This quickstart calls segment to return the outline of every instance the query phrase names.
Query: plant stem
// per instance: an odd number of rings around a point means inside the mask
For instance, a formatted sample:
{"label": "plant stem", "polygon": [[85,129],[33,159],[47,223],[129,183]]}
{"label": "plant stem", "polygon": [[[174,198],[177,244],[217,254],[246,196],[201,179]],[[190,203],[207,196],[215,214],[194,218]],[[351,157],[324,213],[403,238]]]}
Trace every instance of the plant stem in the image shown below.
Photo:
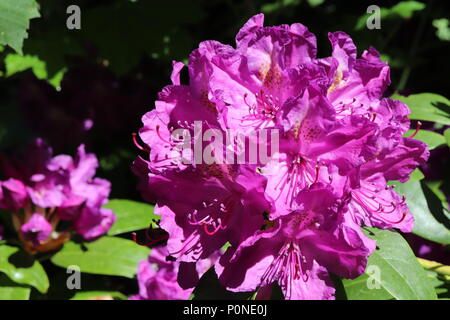
{"label": "plant stem", "polygon": [[438,262],[433,261],[421,258],[417,258],[419,262],[424,269],[432,271],[445,276],[450,276],[450,266],[444,265]]}

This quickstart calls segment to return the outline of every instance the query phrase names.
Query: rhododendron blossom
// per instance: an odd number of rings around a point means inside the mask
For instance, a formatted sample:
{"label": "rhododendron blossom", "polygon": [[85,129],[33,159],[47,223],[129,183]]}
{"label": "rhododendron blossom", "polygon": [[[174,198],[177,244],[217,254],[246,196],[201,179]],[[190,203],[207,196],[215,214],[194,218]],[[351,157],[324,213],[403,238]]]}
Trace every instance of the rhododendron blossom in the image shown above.
{"label": "rhododendron blossom", "polygon": [[[180,76],[183,66],[180,62],[173,62],[172,84],[163,89],[156,104],[156,109],[144,115],[140,137],[146,146],[139,146],[149,157],[138,157],[134,164],[134,172],[141,177],[139,189],[147,200],[156,202],[155,212],[161,216],[160,226],[169,233],[166,255],[179,263],[204,264],[216,255],[222,256],[213,264],[220,281],[228,290],[243,292],[270,290],[275,282],[279,285],[286,299],[334,299],[334,290],[330,273],[347,278],[354,278],[364,273],[369,255],[375,250],[376,243],[363,234],[361,227],[395,228],[408,233],[413,228],[413,218],[403,198],[388,182],[394,180],[405,182],[413,170],[429,158],[425,143],[403,136],[410,126],[408,118],[409,108],[403,103],[382,96],[390,83],[389,68],[374,48],[370,48],[357,57],[357,50],[351,38],[342,31],[328,34],[332,49],[331,57],[317,58],[316,37],[299,23],[272,27],[263,27],[264,16],[260,14],[251,18],[236,35],[236,48],[213,41],[204,41],[190,54],[188,66],[189,83],[181,85]],[[182,162],[183,157],[191,157],[193,153],[179,152],[176,144],[186,142],[194,146],[200,133],[195,130],[195,121],[205,129],[213,129],[224,134],[231,129],[248,136],[259,130],[276,131],[279,139],[269,162]],[[210,150],[213,158],[221,158],[221,148],[209,149],[210,144],[203,144],[200,151]],[[21,200],[20,187],[10,186],[11,196]],[[55,182],[50,179],[35,181],[44,187]],[[228,148],[238,158],[240,149]],[[186,134],[172,135],[178,129],[184,129]],[[45,201],[59,201],[57,194]],[[143,275],[147,267],[144,263],[140,268]],[[273,141],[266,140],[268,151]]]}

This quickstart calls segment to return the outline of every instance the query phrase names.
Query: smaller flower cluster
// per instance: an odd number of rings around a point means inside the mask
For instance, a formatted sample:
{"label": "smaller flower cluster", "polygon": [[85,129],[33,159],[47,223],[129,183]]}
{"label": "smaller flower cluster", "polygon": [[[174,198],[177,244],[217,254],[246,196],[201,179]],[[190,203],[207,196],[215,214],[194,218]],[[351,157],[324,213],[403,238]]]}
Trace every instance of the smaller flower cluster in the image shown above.
{"label": "smaller flower cluster", "polygon": [[12,222],[26,250],[32,253],[49,251],[56,249],[71,237],[70,228],[87,240],[93,240],[106,233],[115,221],[115,214],[110,210],[101,207],[107,202],[111,186],[109,181],[94,177],[98,163],[96,156],[85,152],[84,145],[79,146],[76,156],[62,155],[53,156],[52,149],[41,139],[36,139],[33,143],[19,153],[12,156],[0,155],[2,173],[7,179],[0,182],[0,208],[12,212]]}

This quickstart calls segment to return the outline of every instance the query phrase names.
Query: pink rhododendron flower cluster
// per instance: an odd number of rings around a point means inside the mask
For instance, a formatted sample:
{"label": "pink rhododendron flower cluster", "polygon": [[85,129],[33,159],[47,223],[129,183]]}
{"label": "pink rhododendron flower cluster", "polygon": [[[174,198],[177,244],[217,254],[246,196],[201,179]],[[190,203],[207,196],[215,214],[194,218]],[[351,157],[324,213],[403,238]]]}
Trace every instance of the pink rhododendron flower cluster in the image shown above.
{"label": "pink rhododendron flower cluster", "polygon": [[[202,264],[214,255],[222,255],[214,266],[220,281],[229,291],[248,292],[269,288],[277,282],[287,299],[332,299],[335,291],[329,273],[348,278],[355,278],[364,272],[368,258],[377,245],[362,232],[361,227],[395,228],[408,233],[413,228],[413,218],[403,198],[387,182],[391,180],[406,181],[413,170],[429,157],[425,143],[403,136],[410,126],[407,116],[410,111],[404,103],[382,96],[390,83],[389,68],[375,49],[370,48],[357,57],[357,49],[349,36],[341,31],[328,34],[332,49],[331,57],[317,58],[316,37],[301,24],[264,27],[262,13],[250,19],[236,35],[236,48],[213,41],[203,41],[188,59],[189,84],[180,84],[180,73],[184,64],[177,62],[173,64],[172,83],[161,91],[155,109],[144,115],[140,137],[147,147],[140,147],[150,153],[148,158],[139,157],[134,164],[134,171],[142,178],[139,187],[145,199],[158,203],[154,211],[161,216],[161,227],[168,232],[167,255],[178,262]],[[268,163],[204,163],[175,161],[190,156],[179,152],[177,145],[182,139],[173,138],[174,130],[183,129],[196,138],[194,121],[200,121],[203,127],[221,132],[232,129],[247,133],[263,129],[279,131],[279,147]],[[229,245],[223,253],[224,244]]]}
{"label": "pink rhododendron flower cluster", "polygon": [[7,179],[0,182],[0,208],[13,212],[13,224],[20,238],[29,252],[38,252],[54,250],[71,237],[68,229],[59,228],[58,222],[67,221],[73,230],[87,240],[93,240],[106,233],[115,221],[115,214],[110,210],[101,207],[107,202],[111,187],[109,181],[94,177],[98,162],[95,155],[86,153],[83,144],[78,148],[77,155],[73,158],[68,155],[52,156],[52,150],[42,139],[37,139],[20,153],[12,156],[1,155],[1,172]]}

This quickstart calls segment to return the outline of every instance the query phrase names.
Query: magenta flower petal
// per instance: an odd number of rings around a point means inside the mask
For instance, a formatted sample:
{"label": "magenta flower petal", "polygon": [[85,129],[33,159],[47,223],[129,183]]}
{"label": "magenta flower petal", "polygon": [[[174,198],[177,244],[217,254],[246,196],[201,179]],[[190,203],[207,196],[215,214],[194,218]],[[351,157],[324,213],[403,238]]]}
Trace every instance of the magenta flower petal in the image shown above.
{"label": "magenta flower petal", "polygon": [[375,248],[375,243],[364,236],[357,225],[342,216],[343,212],[339,208],[339,201],[331,192],[330,188],[316,185],[298,195],[294,212],[275,221],[275,226],[266,230],[257,232],[251,237],[241,243],[237,249],[227,251],[216,268],[220,279],[230,291],[251,291],[276,281],[280,286],[287,299],[331,299],[334,292],[326,269],[345,277],[355,277],[364,272],[368,256]]}
{"label": "magenta flower petal", "polygon": [[360,185],[356,188],[352,189],[351,194],[351,199],[348,205],[348,209],[354,218],[359,224],[383,229],[396,228],[404,232],[411,232],[414,225],[414,220],[404,199],[398,195],[392,187],[388,186],[381,172],[374,175],[360,181]]}
{"label": "magenta flower petal", "polygon": [[147,260],[140,262],[137,275],[139,287],[139,294],[131,297],[132,300],[187,300],[194,289],[188,289],[186,290],[180,287],[177,281],[178,271],[181,265],[177,262],[170,262],[165,259],[168,253],[166,248],[153,248]]}
{"label": "magenta flower petal", "polygon": [[27,191],[25,186],[20,180],[12,179],[12,178],[5,181],[0,181],[0,208],[2,209],[14,211],[22,208],[25,204],[28,198]]}
{"label": "magenta flower petal", "polygon": [[378,172],[382,172],[387,180],[397,180],[404,182],[408,180],[411,173],[419,165],[425,163],[429,156],[429,151],[426,144],[418,140],[407,138],[402,138],[401,142],[396,147],[391,153],[381,160],[374,160],[364,165],[361,171],[362,177],[368,177]]}
{"label": "magenta flower petal", "polygon": [[53,229],[51,225],[42,215],[38,213],[34,213],[26,223],[21,226],[20,230],[25,240],[31,242],[35,246],[39,245],[43,242],[48,239]]}
{"label": "magenta flower petal", "polygon": [[112,210],[102,208],[98,210],[93,210],[89,207],[84,207],[81,211],[79,215],[75,221],[73,225],[76,232],[81,235],[84,239],[89,240],[93,240],[105,234],[112,226],[116,220],[116,218]]}

